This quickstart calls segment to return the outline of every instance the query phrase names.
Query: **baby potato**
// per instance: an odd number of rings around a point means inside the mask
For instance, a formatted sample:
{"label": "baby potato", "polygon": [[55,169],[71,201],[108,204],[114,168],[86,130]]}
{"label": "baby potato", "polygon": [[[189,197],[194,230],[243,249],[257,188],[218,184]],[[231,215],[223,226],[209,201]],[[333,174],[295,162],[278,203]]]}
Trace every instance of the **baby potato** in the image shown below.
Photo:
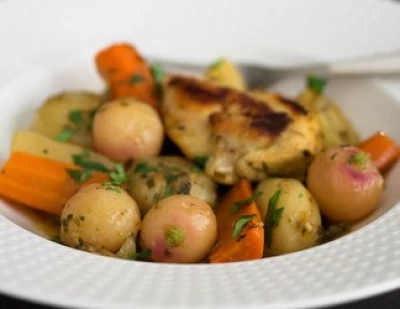
{"label": "baby potato", "polygon": [[217,227],[216,218],[210,206],[202,200],[186,195],[174,195],[160,201],[152,208],[147,213],[142,222],[141,237],[143,248],[151,250],[151,260],[158,262],[185,263],[193,263],[200,262],[207,254],[211,249],[216,240],[217,234]]}
{"label": "baby potato", "polygon": [[[51,138],[54,139],[66,128],[74,128],[74,133],[69,141],[70,142],[85,147],[91,147],[92,142],[90,129],[93,115],[96,109],[102,104],[101,96],[94,93],[82,91],[71,91],[60,93],[47,99],[39,109],[34,120],[32,127],[34,131]],[[71,121],[71,113],[75,112],[77,119],[76,123]]]}
{"label": "baby potato", "polygon": [[166,156],[144,159],[136,163],[129,172],[130,181],[128,191],[138,204],[143,217],[149,209],[159,200],[167,196],[175,194],[185,194],[193,196],[203,200],[211,206],[215,206],[216,196],[216,185],[212,179],[204,173],[196,168],[194,164],[181,157]]}
{"label": "baby potato", "polygon": [[[256,192],[262,192],[256,201],[260,209],[264,222],[264,227],[267,232],[267,236],[270,229],[271,238],[266,237],[266,241],[269,255],[279,255],[302,250],[316,245],[319,238],[319,234],[321,230],[321,218],[318,206],[311,195],[301,182],[295,179],[275,178],[270,178],[261,182],[258,186]],[[274,215],[268,217],[268,211],[271,197],[280,189],[280,195],[276,202]],[[270,217],[274,218],[279,211],[280,213],[280,218],[275,224],[267,219]]]}
{"label": "baby potato", "polygon": [[321,210],[322,214],[332,221],[354,221],[363,218],[372,212],[377,206],[381,197],[383,189],[383,178],[371,161],[368,155],[357,148],[351,146],[349,147],[335,147],[322,152],[315,157],[309,168],[307,180],[308,188],[315,198]]}
{"label": "baby potato", "polygon": [[68,201],[61,215],[61,220],[60,237],[63,244],[73,247],[83,249],[87,246],[103,249],[113,253],[116,253],[126,241],[128,237],[132,237],[136,238],[141,222],[140,211],[135,201],[122,189],[111,185],[95,184],[91,184],[83,188]]}
{"label": "baby potato", "polygon": [[98,111],[95,116],[93,124],[93,134],[94,146],[97,150],[113,160],[121,162],[125,162],[131,159],[137,159],[156,156],[160,152],[162,145],[164,136],[162,123],[158,114],[152,107],[133,98],[127,98],[105,103]]}

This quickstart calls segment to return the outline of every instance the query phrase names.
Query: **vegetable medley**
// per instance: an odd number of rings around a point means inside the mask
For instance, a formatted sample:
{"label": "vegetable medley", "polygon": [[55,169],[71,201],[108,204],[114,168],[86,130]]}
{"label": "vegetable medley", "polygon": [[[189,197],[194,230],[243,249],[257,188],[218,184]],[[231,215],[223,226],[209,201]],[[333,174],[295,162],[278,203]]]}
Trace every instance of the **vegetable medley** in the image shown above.
{"label": "vegetable medley", "polygon": [[58,221],[57,241],[67,246],[103,255],[134,260],[179,263],[217,263],[253,260],[303,250],[343,235],[352,223],[367,216],[377,208],[384,188],[384,175],[398,158],[399,148],[393,140],[380,131],[363,142],[336,104],[323,94],[327,80],[316,76],[308,76],[305,90],[294,100],[266,90],[248,89],[239,69],[230,61],[221,59],[209,66],[202,77],[166,74],[160,65],[150,65],[132,45],[115,44],[100,51],[95,58],[96,67],[107,87],[104,93],[69,91],[52,96],[44,102],[37,112],[30,130],[18,130],[13,137],[11,153],[0,174],[0,196],[54,217]]}

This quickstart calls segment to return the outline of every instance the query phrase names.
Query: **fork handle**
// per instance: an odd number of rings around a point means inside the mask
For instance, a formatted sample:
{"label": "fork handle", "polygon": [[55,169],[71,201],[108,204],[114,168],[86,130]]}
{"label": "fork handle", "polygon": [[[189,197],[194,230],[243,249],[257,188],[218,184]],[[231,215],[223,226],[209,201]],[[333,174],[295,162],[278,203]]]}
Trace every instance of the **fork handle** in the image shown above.
{"label": "fork handle", "polygon": [[349,61],[340,63],[332,64],[326,68],[326,75],[331,76],[339,76],[343,77],[347,76],[351,77],[354,76],[361,77],[359,76],[370,77],[393,77],[397,76],[400,77],[400,54],[398,53],[397,55],[393,55],[385,57],[380,56],[367,59],[349,62]]}

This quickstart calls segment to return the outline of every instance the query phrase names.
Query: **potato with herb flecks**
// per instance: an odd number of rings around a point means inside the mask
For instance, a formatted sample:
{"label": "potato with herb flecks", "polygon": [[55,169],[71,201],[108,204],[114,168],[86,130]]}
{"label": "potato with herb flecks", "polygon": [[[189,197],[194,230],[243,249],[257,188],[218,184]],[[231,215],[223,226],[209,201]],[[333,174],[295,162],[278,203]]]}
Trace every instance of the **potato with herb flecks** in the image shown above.
{"label": "potato with herb flecks", "polygon": [[141,221],[140,212],[136,203],[124,190],[116,186],[109,184],[93,184],[84,187],[69,200],[63,210],[61,217],[61,221],[60,236],[62,243],[68,246],[85,250],[85,246],[104,249],[113,253],[116,253],[126,241],[128,237],[136,237],[139,230]]}
{"label": "potato with herb flecks", "polygon": [[93,124],[93,140],[95,149],[113,160],[120,162],[125,162],[131,159],[137,159],[156,156],[160,152],[164,138],[163,127],[160,117],[152,107],[133,98],[127,98],[106,103],[96,113]]}
{"label": "potato with herb flecks", "polygon": [[186,195],[174,195],[160,201],[148,211],[143,219],[141,231],[141,237],[143,248],[151,250],[151,260],[158,262],[185,263],[193,263],[200,262],[207,254],[215,243],[217,234],[217,227],[216,218],[210,206],[202,200]]}
{"label": "potato with herb flecks", "polygon": [[70,91],[68,92],[63,92],[48,98],[38,110],[33,123],[32,128],[34,131],[54,139],[58,139],[63,142],[67,141],[85,147],[91,147],[92,142],[91,129],[92,118],[96,110],[102,103],[101,95],[85,91]]}
{"label": "potato with herb flecks", "polygon": [[192,163],[181,157],[169,156],[160,156],[162,157],[148,158],[139,161],[134,164],[129,172],[129,187],[128,191],[136,201],[143,215],[157,202],[162,199],[171,195],[178,194],[185,194],[193,196],[205,201],[211,206],[215,206],[216,196],[216,185],[213,180]]}
{"label": "potato with herb flecks", "polygon": [[265,237],[267,252],[271,255],[278,255],[302,250],[316,245],[319,238],[319,234],[321,230],[321,219],[319,210],[315,201],[311,195],[301,182],[295,179],[283,178],[270,178],[261,182],[258,186],[256,192],[262,192],[256,201],[259,207],[264,221]]}

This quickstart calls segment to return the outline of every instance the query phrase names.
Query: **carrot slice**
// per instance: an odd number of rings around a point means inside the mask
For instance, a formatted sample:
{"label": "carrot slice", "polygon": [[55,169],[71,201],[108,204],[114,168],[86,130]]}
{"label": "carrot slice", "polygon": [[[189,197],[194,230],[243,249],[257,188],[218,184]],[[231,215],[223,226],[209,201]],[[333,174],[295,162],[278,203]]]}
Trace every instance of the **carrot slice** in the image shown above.
{"label": "carrot slice", "polygon": [[95,58],[96,65],[100,74],[108,85],[110,93],[112,99],[116,99],[128,97],[134,97],[149,104],[155,108],[157,108],[157,98],[155,86],[149,65],[147,63],[136,49],[132,46],[123,42],[122,44],[115,44],[99,52]]}
{"label": "carrot slice", "polygon": [[[243,179],[238,182],[228,193],[222,201],[216,213],[218,228],[218,238],[216,243],[209,256],[210,263],[232,262],[252,260],[261,258],[263,256],[264,242],[264,231],[263,224],[260,212],[255,202],[251,201],[252,193],[251,185],[249,181]],[[247,221],[249,220],[241,229],[240,226]]]}
{"label": "carrot slice", "polygon": [[103,182],[109,180],[109,176],[105,173],[95,172],[82,184],[76,183],[70,176],[67,171],[69,169],[81,170],[76,165],[62,163],[57,161],[32,155],[27,153],[19,152],[15,152],[5,164],[0,174],[0,196],[36,209],[55,214],[61,214],[63,208],[68,199],[78,191],[83,186],[93,183]]}
{"label": "carrot slice", "polygon": [[358,148],[369,154],[371,159],[373,163],[378,169],[382,173],[387,172],[390,168],[397,160],[399,156],[399,149],[395,142],[390,138],[382,132],[378,132],[366,140],[361,143]]}

